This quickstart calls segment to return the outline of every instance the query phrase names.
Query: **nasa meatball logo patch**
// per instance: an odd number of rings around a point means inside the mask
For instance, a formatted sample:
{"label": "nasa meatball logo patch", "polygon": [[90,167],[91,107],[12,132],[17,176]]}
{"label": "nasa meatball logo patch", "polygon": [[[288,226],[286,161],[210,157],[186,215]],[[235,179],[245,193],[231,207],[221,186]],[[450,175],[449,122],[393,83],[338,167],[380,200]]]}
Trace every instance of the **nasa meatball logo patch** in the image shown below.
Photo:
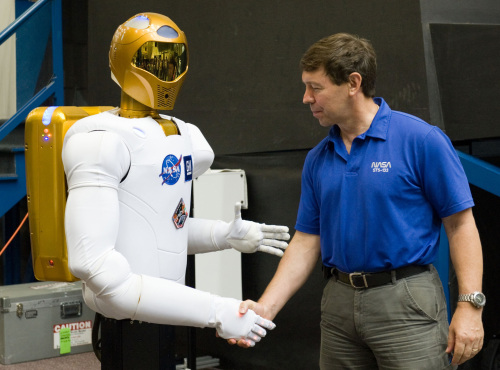
{"label": "nasa meatball logo patch", "polygon": [[178,160],[176,156],[169,154],[164,159],[162,165],[162,170],[159,176],[161,176],[163,180],[162,184],[173,185],[177,183],[181,174],[181,170],[182,154]]}
{"label": "nasa meatball logo patch", "polygon": [[188,217],[188,215],[185,204],[182,198],[181,198],[179,203],[177,206],[173,216],[172,219],[177,229],[179,229],[183,227]]}

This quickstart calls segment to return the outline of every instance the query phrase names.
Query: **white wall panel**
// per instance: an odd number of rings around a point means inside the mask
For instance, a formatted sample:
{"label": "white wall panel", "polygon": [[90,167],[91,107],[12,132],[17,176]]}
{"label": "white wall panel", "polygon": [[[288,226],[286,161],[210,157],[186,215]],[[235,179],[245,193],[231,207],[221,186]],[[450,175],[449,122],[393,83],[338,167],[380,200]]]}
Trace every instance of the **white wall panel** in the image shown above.
{"label": "white wall panel", "polygon": [[[0,46],[0,119],[9,119],[16,111],[16,63],[15,34],[14,34]],[[0,0],[0,31],[2,31],[15,20],[15,0]]]}

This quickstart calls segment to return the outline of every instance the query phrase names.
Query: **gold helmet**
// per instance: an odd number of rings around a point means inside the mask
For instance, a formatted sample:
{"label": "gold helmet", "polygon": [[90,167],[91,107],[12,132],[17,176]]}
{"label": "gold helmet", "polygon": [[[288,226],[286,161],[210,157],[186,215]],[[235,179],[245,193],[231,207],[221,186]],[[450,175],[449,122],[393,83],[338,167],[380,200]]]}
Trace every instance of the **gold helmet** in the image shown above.
{"label": "gold helmet", "polygon": [[123,92],[139,102],[153,109],[166,110],[173,109],[176,98],[184,80],[188,69],[188,47],[185,35],[171,19],[160,14],[152,13],[141,13],[134,16],[117,28],[111,43],[109,55],[109,60],[112,78],[121,88]]}

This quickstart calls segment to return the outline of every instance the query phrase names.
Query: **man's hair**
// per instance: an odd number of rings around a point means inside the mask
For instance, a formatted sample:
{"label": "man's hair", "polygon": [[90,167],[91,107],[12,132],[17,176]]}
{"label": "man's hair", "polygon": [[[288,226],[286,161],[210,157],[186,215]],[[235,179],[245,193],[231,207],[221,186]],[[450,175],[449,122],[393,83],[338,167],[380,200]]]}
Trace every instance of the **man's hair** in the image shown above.
{"label": "man's hair", "polygon": [[361,88],[365,96],[370,97],[375,97],[376,63],[376,54],[371,43],[367,40],[354,35],[343,33],[339,33],[324,38],[313,44],[306,52],[301,59],[300,64],[302,71],[311,72],[315,71],[323,67],[327,75],[335,85],[340,85],[349,81],[349,77],[351,73],[356,72],[360,74],[362,78]]}

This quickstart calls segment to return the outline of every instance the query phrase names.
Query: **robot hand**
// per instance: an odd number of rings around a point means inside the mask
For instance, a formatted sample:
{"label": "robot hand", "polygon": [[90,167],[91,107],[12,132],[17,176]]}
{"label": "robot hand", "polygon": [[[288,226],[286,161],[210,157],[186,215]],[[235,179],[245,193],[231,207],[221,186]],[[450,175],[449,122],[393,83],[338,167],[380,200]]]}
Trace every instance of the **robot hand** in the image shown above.
{"label": "robot hand", "polygon": [[229,225],[229,231],[226,240],[232,248],[244,253],[253,253],[259,251],[269,253],[281,257],[284,253],[283,251],[289,244],[282,240],[289,240],[290,236],[288,233],[289,229],[285,226],[281,226],[261,224],[250,221],[241,220],[241,205],[238,201],[235,205],[235,219]]}
{"label": "robot hand", "polygon": [[249,310],[244,314],[239,313],[239,309],[241,301],[231,298],[215,297],[215,327],[219,336],[225,339],[237,338],[238,339],[243,339],[252,347],[264,337],[267,333],[265,329],[271,330],[277,327],[273,322],[265,319],[256,314],[253,310]]}

